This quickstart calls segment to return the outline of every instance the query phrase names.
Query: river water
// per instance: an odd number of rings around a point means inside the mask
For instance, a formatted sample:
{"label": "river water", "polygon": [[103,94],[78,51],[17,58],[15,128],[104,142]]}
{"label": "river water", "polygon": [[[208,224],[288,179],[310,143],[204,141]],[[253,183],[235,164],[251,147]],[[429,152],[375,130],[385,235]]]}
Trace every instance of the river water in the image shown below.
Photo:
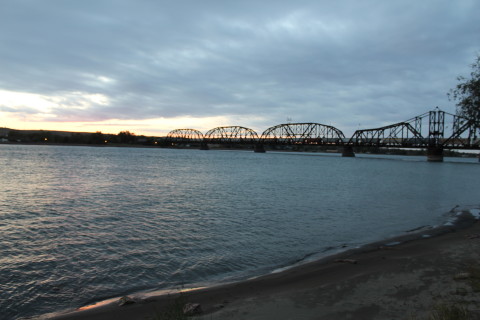
{"label": "river water", "polygon": [[430,164],[422,157],[366,156],[353,158],[307,153],[257,153],[242,151],[211,151],[136,148],[0,145],[0,319],[15,319],[74,308],[100,300],[135,292],[236,280],[267,273],[305,260],[397,235],[421,226],[433,226],[447,222],[455,206],[480,209],[480,166],[476,159],[462,159]]}

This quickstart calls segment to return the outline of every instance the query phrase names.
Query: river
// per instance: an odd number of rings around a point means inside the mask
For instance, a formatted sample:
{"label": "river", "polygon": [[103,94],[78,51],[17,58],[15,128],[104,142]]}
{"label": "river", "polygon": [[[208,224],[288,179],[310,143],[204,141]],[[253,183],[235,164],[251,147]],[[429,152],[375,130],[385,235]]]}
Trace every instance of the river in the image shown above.
{"label": "river", "polygon": [[347,158],[328,154],[231,151],[211,151],[138,148],[0,145],[0,319],[15,319],[74,308],[103,299],[141,291],[178,288],[237,280],[267,273],[304,261],[404,233],[418,227],[444,224],[451,219],[453,207],[480,209],[480,166],[477,159],[447,159],[442,163],[428,163],[424,157],[362,156]]}

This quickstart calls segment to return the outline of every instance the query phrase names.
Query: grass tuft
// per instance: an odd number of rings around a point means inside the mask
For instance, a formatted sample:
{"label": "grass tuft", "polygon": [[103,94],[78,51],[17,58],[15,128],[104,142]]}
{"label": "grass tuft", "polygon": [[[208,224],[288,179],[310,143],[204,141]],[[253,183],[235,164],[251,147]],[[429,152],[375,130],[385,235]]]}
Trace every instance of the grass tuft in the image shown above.
{"label": "grass tuft", "polygon": [[183,313],[183,308],[185,304],[185,299],[182,297],[178,297],[180,298],[175,299],[173,303],[171,305],[167,306],[163,312],[158,312],[153,316],[152,320],[186,320],[189,318]]}
{"label": "grass tuft", "polygon": [[469,320],[469,312],[464,306],[456,304],[450,304],[442,303],[436,305],[434,309],[431,313],[428,319],[431,320]]}
{"label": "grass tuft", "polygon": [[469,279],[471,287],[474,292],[480,292],[480,266],[476,265],[472,266],[470,266],[468,271],[469,271],[470,276]]}

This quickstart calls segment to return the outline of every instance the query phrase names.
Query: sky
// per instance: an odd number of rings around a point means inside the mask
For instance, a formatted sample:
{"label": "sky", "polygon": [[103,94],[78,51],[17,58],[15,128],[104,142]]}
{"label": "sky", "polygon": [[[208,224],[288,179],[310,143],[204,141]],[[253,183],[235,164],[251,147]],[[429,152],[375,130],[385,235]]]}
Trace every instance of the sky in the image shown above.
{"label": "sky", "polygon": [[0,126],[16,129],[34,129],[113,133],[127,130],[138,135],[163,136],[173,129],[190,128],[205,132],[219,126],[244,126],[260,133],[268,128],[283,123],[315,122],[337,127],[349,136],[357,129],[375,128],[406,120],[438,107],[447,112],[455,113],[455,102],[448,100],[447,93],[458,83],[457,76],[469,76],[471,65],[480,51],[480,0],[340,0],[336,1],[222,0],[158,1],[150,0],[0,0]]}

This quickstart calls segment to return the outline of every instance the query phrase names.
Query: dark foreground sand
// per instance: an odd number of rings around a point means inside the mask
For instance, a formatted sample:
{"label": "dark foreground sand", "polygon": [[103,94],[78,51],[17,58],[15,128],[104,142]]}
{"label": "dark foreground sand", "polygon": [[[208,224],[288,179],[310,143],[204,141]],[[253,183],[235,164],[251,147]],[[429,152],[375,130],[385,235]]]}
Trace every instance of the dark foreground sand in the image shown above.
{"label": "dark foreground sand", "polygon": [[[362,319],[426,319],[435,307],[455,305],[469,310],[471,319],[480,319],[480,280],[477,273],[480,269],[480,223],[467,218],[462,224],[442,230],[431,230],[402,239],[403,243],[393,246],[385,246],[389,241],[373,244],[278,273],[242,282],[182,293],[180,301],[199,303],[204,313],[193,318],[206,320],[229,319]],[[119,307],[116,302],[108,305],[57,316],[56,319],[155,319],[178,299],[178,294],[140,299],[135,303]],[[439,233],[443,234],[424,239],[421,234]]]}

